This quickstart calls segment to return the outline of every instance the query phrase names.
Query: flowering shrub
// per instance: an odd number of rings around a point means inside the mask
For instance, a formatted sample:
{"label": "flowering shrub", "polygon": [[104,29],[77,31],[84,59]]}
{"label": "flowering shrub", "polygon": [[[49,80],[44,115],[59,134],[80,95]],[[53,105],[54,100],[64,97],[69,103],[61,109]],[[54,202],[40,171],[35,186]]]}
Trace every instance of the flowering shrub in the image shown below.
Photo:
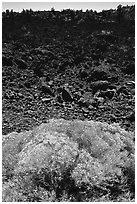
{"label": "flowering shrub", "polygon": [[31,131],[18,134],[16,133],[12,133],[3,137],[3,201],[12,202],[25,202],[44,201],[48,202],[63,201],[107,201],[134,200],[134,133],[123,131],[117,124],[109,125],[107,123],[103,123],[90,121],[68,121],[61,119],[58,120],[50,120],[48,124],[43,124]]}

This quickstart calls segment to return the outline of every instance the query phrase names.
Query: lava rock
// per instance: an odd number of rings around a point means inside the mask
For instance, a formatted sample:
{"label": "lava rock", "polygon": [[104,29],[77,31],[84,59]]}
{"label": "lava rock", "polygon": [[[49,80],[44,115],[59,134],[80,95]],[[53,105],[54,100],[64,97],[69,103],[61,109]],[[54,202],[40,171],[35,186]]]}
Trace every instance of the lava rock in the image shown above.
{"label": "lava rock", "polygon": [[122,70],[123,72],[129,75],[131,75],[135,73],[135,66],[134,62],[132,63],[127,64],[127,66],[123,69]]}
{"label": "lava rock", "polygon": [[81,79],[83,79],[87,77],[88,75],[87,71],[85,69],[81,69],[83,70],[80,70],[79,74]]}
{"label": "lava rock", "polygon": [[42,102],[46,102],[47,103],[51,101],[53,99],[49,98],[42,98]]}
{"label": "lava rock", "polygon": [[89,111],[86,107],[82,107],[83,112],[85,113],[89,113]]}
{"label": "lava rock", "polygon": [[26,88],[31,88],[31,83],[29,81],[25,81],[24,86],[25,84]]}
{"label": "lava rock", "polygon": [[62,90],[62,99],[67,102],[72,102],[73,100],[72,94],[70,92],[66,87],[63,87]]}
{"label": "lava rock", "polygon": [[98,99],[96,98],[92,99],[90,99],[89,103],[94,107],[98,107]]}
{"label": "lava rock", "polygon": [[41,81],[41,89],[44,94],[48,94],[52,96],[54,96],[54,94],[50,86],[45,83],[47,82]]}
{"label": "lava rock", "polygon": [[127,120],[131,122],[134,122],[135,120],[135,113],[133,112],[129,114],[124,118]]}
{"label": "lava rock", "polygon": [[109,85],[109,83],[110,82],[106,81],[98,80],[100,81],[92,82],[90,85],[93,91],[93,93],[95,93],[99,90],[106,90],[108,87]]}
{"label": "lava rock", "polygon": [[78,105],[81,107],[88,107],[90,105],[87,101],[86,102],[82,96],[78,101]]}
{"label": "lava rock", "polygon": [[124,93],[125,95],[129,95],[129,93],[126,86],[121,86],[117,89],[117,93],[119,96],[120,93]]}
{"label": "lava rock", "polygon": [[91,71],[90,75],[87,80],[88,82],[92,81],[105,80],[108,78],[107,73],[105,71],[98,69]]}
{"label": "lava rock", "polygon": [[51,58],[54,57],[54,53],[53,52],[48,50],[41,47],[35,48],[35,51],[33,51],[37,54],[40,54],[45,55]]}
{"label": "lava rock", "polygon": [[4,56],[2,58],[2,66],[12,66],[13,64],[13,60],[12,62],[13,58],[12,57],[8,57]]}
{"label": "lava rock", "polygon": [[15,59],[15,63],[17,64],[20,69],[27,69],[28,66],[26,62],[22,59]]}
{"label": "lava rock", "polygon": [[62,104],[63,102],[63,100],[61,96],[59,94],[56,98],[56,99],[58,102],[58,103]]}
{"label": "lava rock", "polygon": [[100,95],[101,93],[101,97],[102,96],[106,98],[107,96],[108,99],[112,99],[114,96],[116,92],[116,90],[114,89],[110,90],[112,89],[108,89],[105,91],[101,91]]}
{"label": "lava rock", "polygon": [[35,74],[39,77],[42,77],[44,75],[44,71],[40,68],[42,67],[35,67],[33,70]]}
{"label": "lava rock", "polygon": [[105,99],[103,97],[100,97],[96,98],[97,102],[102,104],[103,102],[104,104]]}

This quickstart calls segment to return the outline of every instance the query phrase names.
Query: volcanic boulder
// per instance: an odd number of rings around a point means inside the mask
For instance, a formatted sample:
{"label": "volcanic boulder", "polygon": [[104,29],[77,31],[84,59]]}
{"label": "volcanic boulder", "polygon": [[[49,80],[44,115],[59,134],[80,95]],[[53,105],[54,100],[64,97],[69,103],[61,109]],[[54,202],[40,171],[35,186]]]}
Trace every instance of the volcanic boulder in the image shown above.
{"label": "volcanic boulder", "polygon": [[26,62],[22,59],[15,59],[15,63],[17,64],[20,69],[27,69],[28,66]]}

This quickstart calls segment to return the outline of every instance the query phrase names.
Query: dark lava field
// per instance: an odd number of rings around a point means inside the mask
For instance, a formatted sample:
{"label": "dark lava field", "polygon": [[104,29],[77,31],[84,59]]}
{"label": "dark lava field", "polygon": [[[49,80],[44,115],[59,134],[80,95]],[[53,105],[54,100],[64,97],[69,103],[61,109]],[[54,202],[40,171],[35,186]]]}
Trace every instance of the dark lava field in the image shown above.
{"label": "dark lava field", "polygon": [[104,121],[110,124],[117,123],[126,130],[130,131],[134,131],[135,127],[135,6],[125,7],[118,6],[116,10],[109,10],[98,13],[88,9],[85,13],[81,10],[74,11],[69,9],[58,12],[53,9],[49,11],[40,11],[24,10],[20,13],[8,10],[2,13],[2,116],[3,134],[7,134],[14,131],[20,132],[23,130],[29,130],[38,125],[47,121],[52,118],[63,118],[69,120],[78,119],[85,120]]}

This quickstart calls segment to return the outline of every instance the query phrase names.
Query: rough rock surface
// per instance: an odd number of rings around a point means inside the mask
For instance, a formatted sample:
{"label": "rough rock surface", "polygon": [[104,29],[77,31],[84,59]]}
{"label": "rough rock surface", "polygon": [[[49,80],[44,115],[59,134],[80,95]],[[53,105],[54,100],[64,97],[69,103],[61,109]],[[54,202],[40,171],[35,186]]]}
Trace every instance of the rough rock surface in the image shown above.
{"label": "rough rock surface", "polygon": [[[135,119],[134,115],[135,109],[135,83],[129,84],[135,81],[135,6],[127,7],[121,7],[123,13],[121,22],[118,15],[120,11],[116,9],[114,11],[110,10],[97,13],[92,11],[88,12],[66,10],[61,12],[55,11],[47,11],[33,12],[27,10],[21,13],[13,12],[3,12],[2,17],[2,112],[2,122],[3,134],[7,134],[14,131],[20,132],[25,130],[29,130],[36,126],[41,124],[52,118],[63,118],[69,120],[76,119],[85,120],[85,119],[111,123],[116,122],[123,128],[129,131],[134,131],[135,127]],[[85,98],[86,92],[91,94],[90,100]],[[68,83],[67,89],[57,92]],[[41,79],[45,79],[43,84]],[[132,113],[132,118],[128,116]]]}

